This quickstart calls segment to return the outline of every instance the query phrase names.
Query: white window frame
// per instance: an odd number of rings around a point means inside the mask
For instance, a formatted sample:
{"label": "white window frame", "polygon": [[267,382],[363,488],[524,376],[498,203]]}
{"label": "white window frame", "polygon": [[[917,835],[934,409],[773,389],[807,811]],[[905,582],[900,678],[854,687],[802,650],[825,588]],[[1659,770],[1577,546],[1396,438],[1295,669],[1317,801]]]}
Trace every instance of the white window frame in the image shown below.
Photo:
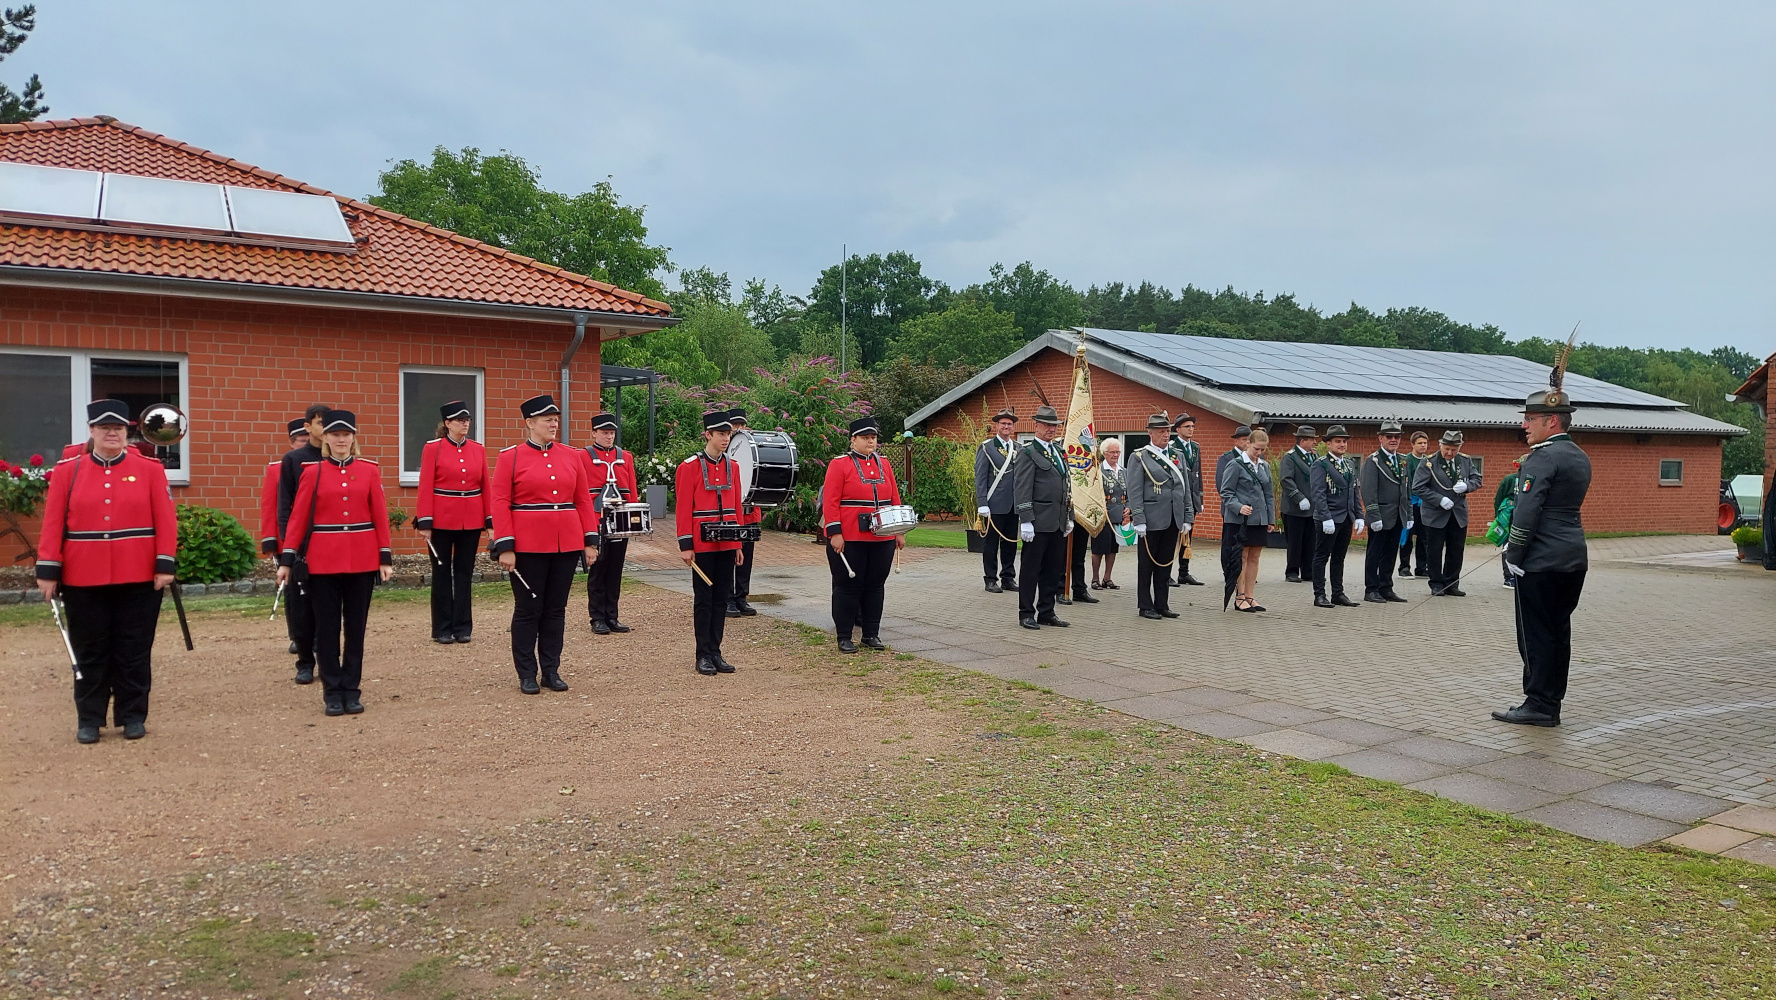
{"label": "white window frame", "polygon": [[419,484],[419,472],[406,472],[405,402],[405,375],[409,373],[471,376],[476,380],[473,407],[474,415],[470,435],[471,439],[484,443],[485,421],[485,369],[476,368],[416,365],[400,365],[398,373],[397,434],[399,486],[416,488]]}
{"label": "white window frame", "polygon": [[[176,362],[178,370],[180,409],[189,414],[191,406],[189,383],[189,356],[184,354],[119,350],[74,350],[59,348],[43,348],[27,345],[0,345],[0,354],[22,354],[70,357],[70,382],[69,443],[84,443],[89,436],[79,434],[78,429],[86,426],[87,405],[92,399],[91,361],[95,359],[162,361]],[[174,486],[190,486],[196,464],[197,442],[201,440],[201,431],[194,425],[180,445],[181,469],[167,471],[168,482]],[[57,456],[44,456],[53,461]]]}
{"label": "white window frame", "polygon": [[[1681,487],[1683,483],[1684,460],[1677,458],[1660,459],[1658,472],[1659,476],[1658,484],[1662,487]],[[1665,478],[1664,471],[1666,462],[1673,462],[1677,464],[1678,470],[1677,478],[1673,479]]]}

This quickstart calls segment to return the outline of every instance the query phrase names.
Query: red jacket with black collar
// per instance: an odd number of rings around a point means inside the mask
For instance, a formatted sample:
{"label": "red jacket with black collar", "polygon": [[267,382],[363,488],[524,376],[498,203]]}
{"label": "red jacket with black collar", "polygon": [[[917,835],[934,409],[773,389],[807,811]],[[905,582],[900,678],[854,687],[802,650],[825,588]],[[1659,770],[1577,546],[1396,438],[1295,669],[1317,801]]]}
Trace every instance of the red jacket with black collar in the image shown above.
{"label": "red jacket with black collar", "polygon": [[420,530],[468,530],[479,531],[492,526],[491,497],[487,488],[487,465],[485,447],[481,442],[466,437],[460,445],[445,437],[427,442],[423,447],[419,475],[415,529]]}
{"label": "red jacket with black collar", "polygon": [[860,527],[858,515],[902,503],[892,464],[877,453],[865,457],[850,451],[829,462],[822,492],[823,521],[828,536],[842,535],[846,542],[871,542],[887,540],[888,536],[881,536]]}
{"label": "red jacket with black collar", "polygon": [[353,457],[340,461],[327,456],[318,463],[305,463],[287,526],[280,563],[290,565],[307,539],[306,561],[312,574],[335,574],[373,572],[385,565],[392,565],[391,534],[379,465],[371,460]]}
{"label": "red jacket with black collar", "polygon": [[579,450],[556,444],[538,446],[527,439],[524,443],[501,450],[490,485],[494,539],[489,551],[496,556],[506,551],[542,553],[576,552],[599,544],[598,518],[586,487],[585,463]]}
{"label": "red jacket with black collar", "polygon": [[277,523],[277,506],[281,461],[272,461],[267,465],[261,491],[260,506],[260,542],[262,554],[276,556],[279,551],[279,533]]}
{"label": "red jacket with black collar", "polygon": [[174,574],[178,527],[165,470],[160,462],[128,448],[112,461],[85,452],[57,463],[49,480],[35,577],[77,587],[147,582],[157,573]]}
{"label": "red jacket with black collar", "polygon": [[707,523],[740,523],[739,506],[739,468],[726,454],[711,460],[706,451],[699,451],[680,464],[675,473],[676,527],[680,551],[717,552],[736,550],[742,547],[739,541],[721,542],[704,541],[700,525]]}

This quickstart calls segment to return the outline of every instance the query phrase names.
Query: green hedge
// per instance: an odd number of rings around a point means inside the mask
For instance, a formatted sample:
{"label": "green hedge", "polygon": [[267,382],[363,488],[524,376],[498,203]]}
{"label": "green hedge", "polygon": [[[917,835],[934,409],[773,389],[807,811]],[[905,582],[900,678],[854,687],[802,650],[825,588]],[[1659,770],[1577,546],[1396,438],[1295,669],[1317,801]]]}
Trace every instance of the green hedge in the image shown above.
{"label": "green hedge", "polygon": [[225,512],[211,508],[180,504],[177,508],[178,533],[177,574],[179,581],[206,584],[238,580],[248,576],[253,570],[256,558],[256,546],[251,536],[237,519]]}

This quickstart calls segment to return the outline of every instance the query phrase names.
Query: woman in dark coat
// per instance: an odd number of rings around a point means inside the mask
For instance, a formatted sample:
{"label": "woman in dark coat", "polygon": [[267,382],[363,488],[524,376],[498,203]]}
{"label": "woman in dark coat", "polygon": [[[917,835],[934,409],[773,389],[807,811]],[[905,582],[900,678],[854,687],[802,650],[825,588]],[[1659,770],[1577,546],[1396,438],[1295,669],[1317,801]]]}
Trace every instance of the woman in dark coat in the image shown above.
{"label": "woman in dark coat", "polygon": [[1274,492],[1270,470],[1266,457],[1268,436],[1264,429],[1253,427],[1246,449],[1227,462],[1222,471],[1218,487],[1222,500],[1223,531],[1238,532],[1243,551],[1241,571],[1235,601],[1236,609],[1243,612],[1260,612],[1267,609],[1255,602],[1255,584],[1261,555],[1266,545],[1267,535],[1275,519]]}
{"label": "woman in dark coat", "polygon": [[[1106,501],[1107,521],[1103,529],[1091,538],[1092,574],[1091,588],[1096,589],[1120,589],[1111,579],[1115,561],[1121,545],[1121,539],[1116,529],[1130,519],[1125,472],[1121,459],[1121,443],[1113,438],[1105,441],[1101,447],[1101,477]],[[1100,583],[1100,563],[1103,568]]]}

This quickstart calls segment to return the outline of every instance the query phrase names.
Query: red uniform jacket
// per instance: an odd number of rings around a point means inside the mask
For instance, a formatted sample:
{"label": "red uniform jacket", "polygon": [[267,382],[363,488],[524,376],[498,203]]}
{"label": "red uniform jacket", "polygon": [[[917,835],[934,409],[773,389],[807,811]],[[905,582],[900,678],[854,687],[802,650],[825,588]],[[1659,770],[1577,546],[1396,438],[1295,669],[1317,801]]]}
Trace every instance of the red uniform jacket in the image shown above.
{"label": "red uniform jacket", "polygon": [[290,565],[305,539],[309,539],[306,558],[311,574],[335,574],[373,572],[392,563],[390,528],[380,469],[376,462],[354,457],[341,462],[328,456],[318,463],[305,463],[287,525],[281,562]]}
{"label": "red uniform jacket", "polygon": [[36,578],[82,587],[151,581],[155,573],[174,574],[178,527],[165,470],[161,463],[129,448],[108,462],[88,453],[58,462],[49,483],[36,568]]}
{"label": "red uniform jacket", "polygon": [[581,453],[587,478],[588,491],[594,501],[594,509],[600,516],[600,531],[603,526],[604,501],[603,496],[607,483],[615,482],[623,503],[633,503],[638,501],[638,490],[633,457],[628,451],[620,449],[603,450],[594,445],[583,449]]}
{"label": "red uniform jacket", "polygon": [[485,446],[469,437],[459,446],[446,437],[427,442],[423,448],[419,473],[416,530],[481,530],[492,526],[491,498],[486,487],[487,469]]}
{"label": "red uniform jacket", "polygon": [[281,461],[272,461],[267,465],[260,501],[260,524],[261,550],[263,554],[275,556],[279,550],[279,535],[277,525],[277,504]]}
{"label": "red uniform jacket", "polygon": [[849,451],[829,462],[822,493],[823,521],[828,536],[841,535],[848,542],[864,542],[883,541],[885,537],[860,528],[858,514],[872,512],[881,507],[898,505],[902,503],[892,464],[878,455],[864,457]]}
{"label": "red uniform jacket", "polygon": [[699,451],[680,464],[675,473],[676,525],[680,551],[711,552],[729,551],[741,548],[741,542],[710,542],[703,539],[699,525],[706,523],[740,523],[738,508],[739,477],[737,464],[726,456],[711,460],[705,451]]}
{"label": "red uniform jacket", "polygon": [[500,451],[490,487],[494,537],[490,552],[496,556],[503,552],[574,552],[599,545],[598,517],[586,488],[586,472],[580,450],[552,444],[546,448],[528,441]]}

